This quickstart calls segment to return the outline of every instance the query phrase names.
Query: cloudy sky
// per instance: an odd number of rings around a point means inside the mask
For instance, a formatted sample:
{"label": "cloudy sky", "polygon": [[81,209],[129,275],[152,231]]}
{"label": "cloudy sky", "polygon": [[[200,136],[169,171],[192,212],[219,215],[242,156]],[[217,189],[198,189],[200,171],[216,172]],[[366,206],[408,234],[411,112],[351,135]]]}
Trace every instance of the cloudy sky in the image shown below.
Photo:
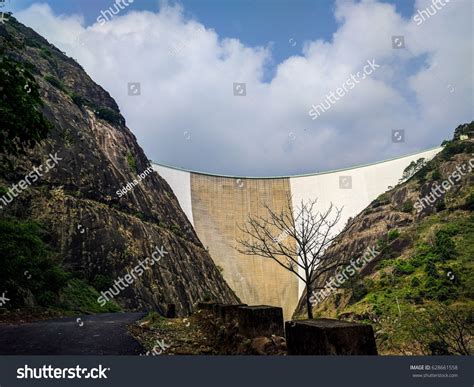
{"label": "cloudy sky", "polygon": [[[39,3],[29,0],[11,0],[9,5],[18,19],[35,30],[79,62],[95,81],[109,91],[118,103],[130,129],[134,132],[149,158],[157,162],[194,170],[242,176],[268,176],[308,173],[358,165],[416,152],[439,145],[445,139],[450,138],[455,126],[473,120],[473,2],[469,0],[421,0],[363,1],[249,0],[159,2],[150,0],[135,0],[126,6],[116,7],[113,0],[53,1]],[[359,81],[328,105],[326,95],[347,85],[351,75]],[[329,107],[315,119],[309,115],[312,107],[324,101]],[[356,74],[362,72],[368,60],[378,65],[361,81]],[[394,140],[393,131],[405,131],[400,141]]]}

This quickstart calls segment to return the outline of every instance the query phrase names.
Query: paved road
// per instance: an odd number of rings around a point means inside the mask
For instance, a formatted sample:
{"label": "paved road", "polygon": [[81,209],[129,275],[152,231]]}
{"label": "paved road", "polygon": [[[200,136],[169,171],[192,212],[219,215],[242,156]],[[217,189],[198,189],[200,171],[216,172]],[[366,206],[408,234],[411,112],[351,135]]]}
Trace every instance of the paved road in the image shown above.
{"label": "paved road", "polygon": [[105,313],[100,314],[57,319],[14,325],[0,324],[0,355],[137,355],[144,352],[143,347],[130,335],[125,326],[143,317],[145,313]]}

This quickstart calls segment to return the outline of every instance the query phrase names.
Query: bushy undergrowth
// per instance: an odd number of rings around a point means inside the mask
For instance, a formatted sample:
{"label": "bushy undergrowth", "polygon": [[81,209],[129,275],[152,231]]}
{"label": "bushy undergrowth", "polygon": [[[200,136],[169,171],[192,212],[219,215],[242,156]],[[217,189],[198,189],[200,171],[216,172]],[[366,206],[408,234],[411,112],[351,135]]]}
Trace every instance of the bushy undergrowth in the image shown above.
{"label": "bushy undergrowth", "polygon": [[53,254],[44,242],[45,232],[38,224],[28,221],[21,221],[14,218],[0,218],[0,282],[1,286],[0,293],[7,292],[6,296],[9,300],[5,305],[6,309],[36,307],[95,313],[100,312],[117,311],[121,309],[114,303],[109,303],[101,308],[97,301],[99,294],[91,285],[82,280],[75,278],[73,274],[66,271],[59,262],[54,259]]}

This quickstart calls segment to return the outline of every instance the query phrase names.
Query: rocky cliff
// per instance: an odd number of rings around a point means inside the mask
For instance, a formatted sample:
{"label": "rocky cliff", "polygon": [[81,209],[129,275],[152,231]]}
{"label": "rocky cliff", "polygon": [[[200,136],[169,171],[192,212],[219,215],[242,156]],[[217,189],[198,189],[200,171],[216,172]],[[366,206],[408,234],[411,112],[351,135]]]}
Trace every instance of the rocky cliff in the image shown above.
{"label": "rocky cliff", "polygon": [[[137,176],[151,166],[131,131],[127,127],[116,103],[107,92],[91,80],[80,65],[57,49],[36,33],[10,17],[9,21],[0,27],[0,45],[2,55],[18,63],[33,74],[34,82],[43,103],[40,111],[52,125],[47,138],[23,156],[9,158],[9,167],[2,166],[0,177],[3,194],[13,184],[18,183],[36,167],[43,165],[51,153],[59,158],[57,165],[32,184],[0,212],[1,217],[33,220],[45,230],[45,238],[56,259],[70,272],[91,284],[101,279],[103,291],[113,284],[113,280],[124,275],[162,246],[167,253],[157,264],[146,267],[143,274],[115,298],[121,306],[127,308],[149,308],[164,312],[167,304],[174,303],[180,314],[192,311],[193,304],[204,299],[213,299],[228,303],[236,302],[237,298],[222,277],[185,216],[168,184],[155,172],[148,173],[136,184]],[[116,192],[131,183],[135,186],[122,194]],[[29,93],[33,85],[24,84],[24,92]],[[1,103],[10,103],[4,98]]]}

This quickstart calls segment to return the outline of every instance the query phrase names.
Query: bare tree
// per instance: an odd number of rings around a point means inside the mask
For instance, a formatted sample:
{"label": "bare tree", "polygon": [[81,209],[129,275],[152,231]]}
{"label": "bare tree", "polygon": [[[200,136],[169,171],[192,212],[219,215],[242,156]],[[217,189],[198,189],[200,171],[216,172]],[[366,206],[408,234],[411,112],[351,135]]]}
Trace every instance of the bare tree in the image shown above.
{"label": "bare tree", "polygon": [[313,290],[323,288],[315,286],[317,279],[324,274],[348,263],[335,258],[335,254],[329,248],[338,236],[335,232],[335,227],[341,219],[342,208],[337,208],[331,203],[327,210],[321,212],[317,211],[317,199],[304,202],[302,201],[293,213],[291,196],[287,196],[286,204],[279,211],[275,211],[266,204],[262,204],[267,213],[263,216],[249,216],[246,224],[239,228],[245,235],[245,239],[239,239],[237,249],[240,253],[272,259],[285,269],[291,272],[304,282],[306,289],[306,303],[309,319],[313,318],[312,308],[310,300]]}

